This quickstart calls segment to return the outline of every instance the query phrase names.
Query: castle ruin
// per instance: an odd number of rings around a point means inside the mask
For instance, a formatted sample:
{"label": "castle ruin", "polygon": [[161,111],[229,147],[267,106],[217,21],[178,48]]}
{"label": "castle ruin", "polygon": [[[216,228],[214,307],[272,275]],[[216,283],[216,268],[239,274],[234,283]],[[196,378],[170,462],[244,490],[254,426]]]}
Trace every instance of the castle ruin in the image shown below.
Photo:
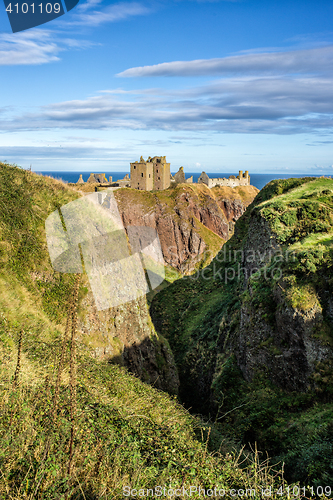
{"label": "castle ruin", "polygon": [[[89,179],[88,177],[87,183],[93,183],[108,184],[108,182],[105,176],[105,173],[101,173],[99,174],[95,173],[91,173]],[[78,183],[82,183],[81,180],[82,179],[83,183],[82,175],[80,175],[80,179],[79,179]],[[112,177],[111,180],[112,182]]]}
{"label": "castle ruin", "polygon": [[181,166],[178,171],[174,176],[171,176],[171,182],[174,182],[175,184],[188,183],[193,183],[193,176],[190,177],[186,179],[183,167]]}
{"label": "castle ruin", "polygon": [[240,170],[237,177],[233,175],[229,176],[229,178],[211,178],[204,172],[202,172],[197,182],[205,184],[210,188],[217,186],[229,186],[227,187],[245,186],[250,185],[250,178],[248,170],[243,175],[243,171]]}
{"label": "castle ruin", "polygon": [[152,190],[160,190],[167,189],[170,185],[170,163],[166,163],[166,156],[158,157],[156,156],[152,158],[149,156],[146,162],[141,155],[139,163],[138,161],[130,163],[130,171],[131,187],[135,189],[151,191]]}
{"label": "castle ruin", "polygon": [[[184,183],[193,184],[193,176],[186,179],[185,175],[184,168],[180,167],[177,173],[173,177],[170,173],[170,163],[167,163],[165,155],[160,157],[156,156],[152,158],[150,157],[145,161],[141,155],[140,160],[130,163],[130,178],[127,173],[123,179],[116,181],[112,186],[125,187],[130,187],[134,189],[150,191],[155,190],[163,190],[175,185]],[[211,178],[203,171],[198,179],[198,183],[204,184],[211,188],[215,186],[227,186],[233,188],[239,186],[246,186],[250,185],[250,177],[247,169],[244,174],[240,169],[238,176],[231,175],[229,178]],[[91,173],[87,183],[98,183],[106,186],[112,184],[112,177],[107,180],[105,174],[97,174]],[[82,173],[76,184],[84,184]]]}

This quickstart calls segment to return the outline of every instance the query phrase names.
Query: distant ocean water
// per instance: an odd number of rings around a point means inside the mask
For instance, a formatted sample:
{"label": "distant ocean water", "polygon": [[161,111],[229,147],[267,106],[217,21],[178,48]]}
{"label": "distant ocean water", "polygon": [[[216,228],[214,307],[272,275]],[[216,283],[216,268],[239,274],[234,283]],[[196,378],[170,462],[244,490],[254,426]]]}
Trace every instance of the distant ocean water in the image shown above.
{"label": "distant ocean water", "polygon": [[[260,190],[270,181],[274,179],[284,179],[292,177],[302,178],[300,177],[320,177],[320,175],[306,174],[281,174],[278,173],[274,174],[250,174],[250,183]],[[89,177],[91,172],[73,172],[49,171],[50,172],[42,171],[36,173],[61,179],[66,182],[75,183],[77,182],[81,173],[82,173],[83,179],[86,182]],[[107,180],[112,175],[113,182],[117,180],[121,179],[125,176],[126,172],[105,172]],[[235,175],[235,172],[227,173],[207,173],[210,178],[226,177],[227,178],[231,175]],[[193,175],[193,182],[197,182],[198,179],[201,173],[197,172],[193,173],[185,172],[186,178],[187,178]],[[174,175],[176,172],[172,172]]]}

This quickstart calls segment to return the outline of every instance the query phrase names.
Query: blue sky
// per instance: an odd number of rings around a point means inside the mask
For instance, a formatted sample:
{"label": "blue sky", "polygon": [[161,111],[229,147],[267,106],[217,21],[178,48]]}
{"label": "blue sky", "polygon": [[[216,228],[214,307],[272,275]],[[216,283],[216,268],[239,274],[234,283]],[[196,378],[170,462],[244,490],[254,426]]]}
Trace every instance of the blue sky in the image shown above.
{"label": "blue sky", "polygon": [[252,173],[296,173],[333,174],[333,2],[326,0],[214,0],[180,0],[120,1],[82,0],[71,12],[38,28],[12,34],[4,7],[0,7],[0,159],[38,170],[128,171],[130,162],[145,156],[166,155],[173,172],[183,165],[187,171],[228,172],[248,169]]}

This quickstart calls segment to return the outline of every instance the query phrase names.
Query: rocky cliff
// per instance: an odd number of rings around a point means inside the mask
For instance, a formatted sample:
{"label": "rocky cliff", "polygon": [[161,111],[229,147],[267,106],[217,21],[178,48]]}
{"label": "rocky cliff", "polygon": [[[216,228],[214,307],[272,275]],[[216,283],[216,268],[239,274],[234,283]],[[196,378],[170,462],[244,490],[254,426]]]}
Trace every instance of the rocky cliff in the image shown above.
{"label": "rocky cliff", "polygon": [[[181,185],[161,192],[153,193],[128,189],[121,189],[114,192],[124,226],[146,226],[154,228],[158,232],[165,261],[171,267],[183,273],[190,273],[202,260],[211,260],[223,243],[232,233],[232,225],[242,214],[258,190],[253,187],[238,189],[227,188],[211,190],[203,186],[185,186]],[[79,329],[82,339],[97,359],[106,359],[122,364],[143,380],[171,393],[177,393],[179,384],[178,374],[168,342],[156,331],[151,321],[145,297],[103,312],[97,312],[90,291],[81,304],[82,313],[79,322]]]}
{"label": "rocky cliff", "polygon": [[276,483],[276,471],[272,477],[267,467],[259,474],[253,471],[252,461],[246,467],[243,460],[229,448],[227,457],[210,453],[208,446],[210,428],[190,415],[175,398],[132,375],[124,367],[108,362],[110,358],[130,367],[132,371],[155,386],[173,388],[177,379],[171,354],[166,344],[154,331],[143,299],[103,312],[96,311],[89,288],[82,275],[79,296],[80,331],[74,342],[71,334],[77,333],[74,315],[72,332],[66,329],[66,317],[78,283],[78,275],[55,272],[51,265],[45,235],[45,219],[58,208],[77,199],[77,193],[61,183],[0,162],[0,410],[1,464],[0,497],[20,499],[99,498],[121,499],[129,487],[132,497],[151,490],[156,485],[170,484],[174,489],[205,488],[210,484],[222,485],[227,491],[236,485],[259,488]]}
{"label": "rocky cliff", "polygon": [[[155,297],[151,307],[151,315],[156,328],[167,337],[174,353],[180,376],[180,395],[185,403],[198,411],[212,415],[224,425],[224,431],[245,442],[256,441],[274,455],[283,455],[283,459],[290,462],[290,473],[292,478],[292,464],[310,471],[315,459],[321,464],[325,456],[321,442],[332,443],[331,428],[325,423],[320,434],[312,437],[312,415],[302,426],[294,416],[293,411],[311,410],[332,400],[333,388],[333,324],[332,307],[333,285],[333,179],[291,179],[284,181],[272,181],[258,195],[246,212],[238,221],[233,235],[209,266],[191,277],[186,277],[174,283]],[[302,444],[288,457],[290,443],[281,433],[291,439],[286,429],[293,425],[301,427]],[[317,451],[309,458],[307,447],[315,446]]]}
{"label": "rocky cliff", "polygon": [[[282,196],[262,201],[270,187],[260,193],[245,215],[237,222],[235,234],[209,266],[194,276],[181,279],[155,298],[151,310],[155,324],[174,343],[188,389],[188,371],[205,374],[200,384],[195,383],[196,399],[206,403],[209,392],[211,400],[215,400],[214,387],[217,383],[217,376],[227,356],[234,355],[245,379],[251,381],[258,370],[264,370],[275,384],[288,390],[305,390],[315,387],[315,375],[318,364],[328,362],[333,354],[332,292],[328,269],[331,264],[332,248],[333,181],[329,178],[315,181],[305,181]],[[303,194],[308,187],[312,199]],[[211,353],[211,344],[220,348]],[[193,369],[194,363],[198,364],[197,370]]]}
{"label": "rocky cliff", "polygon": [[190,185],[182,184],[160,192],[148,192],[129,189],[122,189],[115,191],[115,195],[125,228],[128,225],[148,226],[155,228],[158,233],[165,261],[170,266],[185,274],[191,273],[201,263],[208,263],[233,232],[234,223],[244,212],[259,190],[253,186],[238,188],[215,188],[211,190],[203,185]]}
{"label": "rocky cliff", "polygon": [[[66,204],[78,198],[78,193],[63,183],[0,163],[0,199],[4,208],[0,212],[1,232],[0,252],[1,310],[7,319],[14,318],[17,324],[33,333],[45,330],[44,337],[50,326],[34,316],[36,308],[57,330],[53,337],[64,331],[68,306],[74,281],[74,274],[56,272],[51,265],[45,234],[45,221],[49,214]],[[92,292],[87,278],[84,274],[81,278],[77,337],[88,352],[96,359],[117,363],[126,367],[138,377],[160,389],[167,390],[171,393],[178,393],[178,377],[172,354],[167,343],[155,330],[150,318],[146,298],[142,297],[121,306],[97,312]]]}
{"label": "rocky cliff", "polygon": [[172,352],[166,340],[156,332],[150,318],[146,297],[144,296],[120,306],[111,308],[105,311],[97,311],[91,291],[88,283],[85,283],[89,291],[81,301],[78,325],[78,336],[94,357],[99,360],[104,360],[124,366],[143,381],[172,394],[178,394],[179,380]]}

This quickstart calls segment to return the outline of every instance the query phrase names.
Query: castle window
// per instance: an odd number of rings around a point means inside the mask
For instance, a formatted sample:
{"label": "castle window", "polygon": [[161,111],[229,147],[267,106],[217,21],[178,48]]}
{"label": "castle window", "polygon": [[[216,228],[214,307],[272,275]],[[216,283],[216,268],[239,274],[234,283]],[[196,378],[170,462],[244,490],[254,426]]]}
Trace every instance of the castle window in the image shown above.
{"label": "castle window", "polygon": [[149,179],[151,176],[151,174],[149,174]]}
{"label": "castle window", "polygon": [[136,166],[134,164],[133,168],[136,169]]}
{"label": "castle window", "polygon": [[141,177],[143,177],[143,173],[141,173]]}

